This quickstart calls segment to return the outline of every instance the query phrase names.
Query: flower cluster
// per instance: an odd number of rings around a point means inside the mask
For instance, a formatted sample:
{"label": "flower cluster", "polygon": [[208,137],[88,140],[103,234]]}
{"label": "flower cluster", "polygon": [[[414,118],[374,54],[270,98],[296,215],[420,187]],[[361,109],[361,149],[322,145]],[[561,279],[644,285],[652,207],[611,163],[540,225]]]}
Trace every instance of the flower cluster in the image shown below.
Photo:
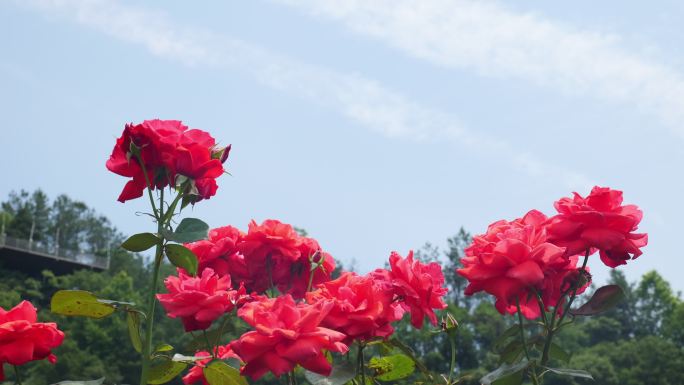
{"label": "flower cluster", "polygon": [[525,317],[532,319],[541,315],[541,309],[547,310],[558,305],[566,295],[581,293],[588,285],[588,268],[584,265],[577,267],[580,257],[587,257],[598,250],[602,260],[607,266],[614,267],[640,255],[640,248],[647,244],[647,234],[634,234],[641,219],[641,211],[634,205],[622,206],[622,192],[596,186],[585,199],[575,192],[573,199],[563,197],[554,204],[559,214],[549,218],[539,211],[532,210],[523,217],[512,221],[501,220],[491,224],[485,234],[475,236],[471,245],[465,249],[465,256],[461,260],[464,267],[456,271],[470,281],[464,293],[469,296],[482,290],[496,297],[496,308],[503,314],[517,312],[518,306]]}
{"label": "flower cluster", "polygon": [[224,171],[222,164],[226,161],[230,151],[230,146],[222,148],[217,147],[214,138],[204,131],[196,129],[189,129],[178,120],[162,120],[156,119],[137,124],[127,124],[121,137],[118,139],[106,166],[112,172],[132,179],[127,182],[118,199],[121,202],[140,197],[149,183],[152,189],[161,189],[167,186],[178,186],[191,193],[195,201],[211,198],[217,191],[216,178],[222,175]]}
{"label": "flower cluster", "polygon": [[[198,277],[191,277],[180,268],[177,276],[170,276],[165,281],[168,292],[157,296],[171,318],[181,318],[187,331],[206,329],[217,319],[236,308],[238,316],[254,328],[224,347],[220,354],[229,352],[243,362],[242,373],[256,379],[270,371],[278,377],[299,365],[315,372],[326,375],[330,373],[330,365],[323,355],[324,350],[343,353],[352,342],[389,337],[394,331],[392,324],[409,312],[414,327],[421,328],[426,316],[434,326],[438,321],[434,311],[447,307],[442,298],[446,293],[441,266],[436,263],[425,264],[413,258],[412,252],[405,258],[394,252],[390,257],[390,269],[379,269],[363,276],[344,271],[338,279],[330,280],[336,263],[331,255],[323,250],[315,239],[299,235],[291,225],[270,219],[260,224],[252,221],[245,233],[230,225],[210,230],[208,239],[185,244],[198,258]],[[204,380],[197,367],[183,379],[187,385]],[[207,352],[198,352],[195,356],[202,356]]]}
{"label": "flower cluster", "polygon": [[4,381],[3,364],[17,365],[23,365],[30,361],[46,359],[53,364],[56,362],[56,357],[51,350],[61,345],[64,338],[64,333],[58,329],[56,323],[37,323],[37,310],[29,301],[23,301],[7,312],[0,306],[0,381]]}
{"label": "flower cluster", "polygon": [[276,288],[282,293],[289,293],[296,299],[301,299],[308,288],[329,280],[332,272],[335,268],[335,262],[332,256],[323,250],[315,239],[299,235],[292,226],[270,218],[261,224],[251,221],[245,234],[231,225],[210,230],[208,239],[185,245],[198,257],[200,271],[211,267],[219,276],[230,275],[233,285],[243,285],[249,293],[263,294],[267,289]]}

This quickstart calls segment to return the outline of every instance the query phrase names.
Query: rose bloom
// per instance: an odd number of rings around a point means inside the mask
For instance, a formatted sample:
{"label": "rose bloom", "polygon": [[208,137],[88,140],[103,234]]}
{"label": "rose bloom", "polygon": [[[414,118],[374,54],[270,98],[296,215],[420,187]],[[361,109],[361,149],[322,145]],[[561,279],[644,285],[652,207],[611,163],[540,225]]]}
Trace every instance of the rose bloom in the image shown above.
{"label": "rose bloom", "polygon": [[317,290],[307,293],[306,298],[308,303],[314,304],[320,302],[332,302],[334,305],[322,322],[323,326],[342,332],[347,336],[344,342],[349,344],[356,340],[367,340],[377,337],[388,338],[394,331],[390,323],[402,319],[404,311],[400,304],[393,301],[394,297],[393,291],[386,285],[384,280],[379,280],[373,275],[360,276],[350,272],[346,272],[336,279],[319,285]]}
{"label": "rose bloom", "polygon": [[300,237],[291,225],[282,223],[276,220],[270,219],[259,225],[254,221],[249,224],[247,233],[241,240],[237,247],[243,256],[246,269],[246,276],[238,278],[244,281],[246,286],[249,291],[263,292],[272,286],[287,285],[291,279],[291,270],[292,264],[298,261],[301,255],[300,249],[301,243]]}
{"label": "rose bloom", "polygon": [[569,271],[576,270],[577,258],[565,258],[565,249],[548,242],[545,228],[546,216],[539,211],[531,210],[524,217],[511,222],[499,221],[490,225],[486,234],[474,236],[472,245],[465,249],[465,256],[461,260],[463,267],[456,272],[469,280],[469,284],[464,291],[467,296],[483,290],[496,297],[496,307],[499,312],[512,314],[517,311],[516,300],[519,300],[522,313],[526,318],[533,319],[540,316],[541,312],[537,303],[535,291],[541,292],[542,299],[546,308],[556,305],[561,297],[560,287]]}
{"label": "rose bloom", "polygon": [[211,268],[207,268],[202,271],[201,275],[194,277],[187,275],[182,269],[178,270],[179,277],[171,276],[167,277],[164,282],[169,292],[165,294],[158,294],[157,297],[170,318],[180,317],[183,323],[186,332],[197,330],[203,330],[209,328],[212,322],[226,313],[232,311],[236,304],[245,293],[244,286],[236,291],[231,289],[230,275],[218,277]]}
{"label": "rose bloom", "polygon": [[[199,351],[195,353],[195,357],[208,357],[205,359],[195,361],[195,364],[182,379],[184,384],[191,385],[200,382],[204,385],[210,385],[204,376],[203,369],[212,359],[211,354],[206,351]],[[215,353],[216,357],[220,360],[225,360],[231,358],[241,361],[240,357],[232,351],[229,344],[227,345],[218,347]]]}
{"label": "rose bloom", "polygon": [[301,303],[297,304],[289,294],[274,298],[247,303],[238,311],[238,315],[255,329],[244,334],[231,344],[231,348],[247,364],[241,368],[241,373],[255,380],[270,371],[277,377],[292,370],[298,365],[310,371],[326,376],[330,375],[332,368],[325,356],[324,350],[343,353],[348,352],[348,346],[340,342],[346,337],[342,333],[324,327],[320,324],[333,307],[332,302],[319,302],[314,305]]}
{"label": "rose bloom", "polygon": [[0,381],[4,380],[3,364],[17,365],[23,365],[30,361],[46,359],[54,364],[57,357],[50,351],[62,344],[64,333],[58,329],[56,323],[37,323],[37,310],[29,301],[23,301],[7,312],[0,306]]}
{"label": "rose bloom", "polygon": [[160,189],[170,185],[175,185],[177,176],[182,174],[191,181],[191,193],[195,196],[194,201],[208,198],[214,195],[217,188],[215,179],[223,173],[222,162],[226,159],[230,148],[217,148],[214,139],[207,133],[201,130],[191,129],[176,120],[162,120],[156,119],[137,124],[126,124],[122,136],[118,139],[106,165],[108,170],[125,177],[132,178],[124,187],[118,199],[122,202],[142,196],[147,185],[142,168],[137,158],[131,151],[131,145],[137,147],[144,164],[152,189]]}
{"label": "rose bloom", "polygon": [[[237,245],[243,233],[236,228],[231,226],[225,226],[219,228],[211,229],[208,234],[208,239],[185,244],[184,246],[191,250],[198,257],[198,272],[202,272],[205,268],[209,268],[213,269],[215,273],[221,276],[229,274],[231,270],[231,265],[239,264],[242,259],[236,255],[238,252]],[[233,283],[237,283],[234,278]]]}
{"label": "rose bloom", "polygon": [[437,325],[437,318],[433,309],[445,309],[447,305],[442,298],[449,291],[444,286],[444,278],[441,267],[438,263],[434,262],[428,264],[424,264],[418,260],[413,260],[413,251],[410,251],[406,259],[402,258],[397,252],[392,252],[389,260],[391,269],[387,278],[391,282],[394,293],[400,299],[399,303],[408,311],[410,311],[412,325],[417,328],[422,328],[424,318],[426,315],[433,325]]}
{"label": "rose bloom", "polygon": [[608,188],[595,186],[585,199],[575,192],[573,198],[562,198],[553,204],[559,213],[549,220],[548,229],[549,241],[560,246],[566,247],[566,256],[578,254],[591,253],[597,248],[600,252],[600,258],[605,265],[613,268],[620,265],[626,264],[628,260],[636,258],[642,254],[640,248],[646,246],[648,241],[647,234],[639,234],[635,233],[642,218],[642,211],[636,205],[622,205],[623,199],[622,192]]}
{"label": "rose bloom", "polygon": [[[330,280],[330,275],[335,268],[335,262],[333,257],[328,253],[322,250],[316,239],[305,237],[301,237],[301,241],[299,249],[300,253],[299,259],[291,265],[290,271],[290,275],[284,279],[280,279],[278,283],[278,288],[280,292],[292,295],[296,299],[304,298],[306,292],[309,287],[309,281],[311,281],[311,288]],[[313,272],[313,278],[311,269],[313,264],[321,263]]]}

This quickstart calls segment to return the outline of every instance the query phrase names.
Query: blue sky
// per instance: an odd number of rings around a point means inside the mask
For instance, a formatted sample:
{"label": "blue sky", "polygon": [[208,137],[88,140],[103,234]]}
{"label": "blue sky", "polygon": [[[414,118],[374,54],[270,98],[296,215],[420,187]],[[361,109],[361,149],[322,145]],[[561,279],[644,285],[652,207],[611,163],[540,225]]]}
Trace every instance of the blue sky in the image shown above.
{"label": "blue sky", "polygon": [[[222,144],[234,144],[228,166],[232,175],[220,178],[218,195],[194,208],[192,213],[214,226],[230,224],[245,228],[250,219],[274,218],[303,227],[337,258],[349,262],[354,258],[362,271],[382,265],[393,249],[404,253],[428,241],[440,246],[462,226],[474,233],[483,232],[490,221],[517,218],[533,207],[552,215],[552,202],[575,191],[585,194],[596,184],[624,190],[626,202],[638,204],[645,213],[640,230],[649,232],[650,243],[641,257],[624,270],[631,279],[655,268],[678,290],[684,289],[679,223],[682,216],[684,145],[684,44],[681,24],[684,8],[679,2],[594,2],[388,1],[303,0],[206,2],[79,0],[0,1],[0,99],[4,118],[0,197],[12,190],[42,188],[52,196],[63,193],[82,200],[106,215],[125,233],[149,230],[152,225],[133,212],[146,210],[145,202],[115,202],[125,180],[104,170],[104,163],[125,123],[154,118],[181,119],[190,126],[210,131]],[[605,279],[608,270],[595,260],[589,262],[598,281]]]}

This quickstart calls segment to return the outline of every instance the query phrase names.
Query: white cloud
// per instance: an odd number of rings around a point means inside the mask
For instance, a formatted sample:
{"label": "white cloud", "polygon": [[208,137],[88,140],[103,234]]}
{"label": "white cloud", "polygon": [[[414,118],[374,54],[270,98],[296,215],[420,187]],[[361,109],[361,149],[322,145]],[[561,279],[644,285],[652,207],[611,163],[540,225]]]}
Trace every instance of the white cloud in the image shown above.
{"label": "white cloud", "polygon": [[49,15],[70,19],[118,39],[142,45],[154,54],[192,67],[207,66],[239,70],[250,75],[263,84],[328,107],[385,136],[421,141],[447,139],[480,153],[505,159],[506,163],[531,176],[554,179],[570,188],[583,189],[592,184],[586,177],[539,160],[531,154],[522,153],[506,143],[494,138],[469,130],[452,116],[418,104],[374,81],[355,74],[346,74],[314,66],[272,53],[252,44],[197,29],[180,28],[163,14],[145,9],[126,6],[110,0],[27,0],[19,3]]}
{"label": "white cloud", "polygon": [[413,56],[447,68],[462,68],[474,70],[485,76],[518,78],[561,90],[565,93],[589,96],[634,107],[654,115],[680,135],[684,135],[684,77],[681,72],[633,53],[620,46],[619,36],[577,29],[565,24],[548,20],[537,14],[514,12],[495,2],[463,0],[275,0],[301,9],[316,16],[339,21],[358,33],[373,37]]}

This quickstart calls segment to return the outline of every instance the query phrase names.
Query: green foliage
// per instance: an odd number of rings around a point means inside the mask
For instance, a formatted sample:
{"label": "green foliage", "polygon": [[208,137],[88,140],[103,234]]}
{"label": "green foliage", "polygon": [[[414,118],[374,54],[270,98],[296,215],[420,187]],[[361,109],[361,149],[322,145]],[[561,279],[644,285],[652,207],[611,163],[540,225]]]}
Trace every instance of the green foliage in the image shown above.
{"label": "green foliage", "polygon": [[[116,312],[102,319],[64,316],[50,313],[50,298],[60,290],[90,291],[95,297],[144,304],[144,294],[149,291],[151,267],[142,256],[117,247],[126,239],[108,221],[80,202],[61,196],[51,203],[42,192],[12,194],[2,205],[0,221],[8,235],[28,239],[33,228],[33,241],[64,247],[71,246],[104,256],[110,244],[111,268],[103,273],[83,270],[67,275],[57,276],[48,270],[34,277],[0,268],[0,306],[6,309],[26,298],[39,308],[39,321],[56,322],[67,335],[63,345],[55,350],[59,360],[54,366],[44,360],[27,364],[22,369],[25,385],[45,385],[65,380],[88,381],[105,376],[105,384],[137,383],[140,370],[139,355],[135,349],[136,313]],[[595,381],[548,372],[544,375],[546,384],[563,385],[600,384],[605,385],[680,385],[684,365],[684,302],[656,272],[649,272],[637,283],[629,283],[620,270],[613,269],[609,284],[620,285],[625,297],[613,308],[593,317],[577,317],[557,334],[557,346],[552,346],[549,367],[584,370],[594,377]],[[449,239],[446,251],[429,245],[415,254],[420,259],[441,261],[449,292],[446,312],[438,312],[439,319],[448,311],[458,320],[459,326],[454,332],[457,345],[455,378],[463,385],[479,385],[479,379],[500,366],[500,356],[492,352],[497,338],[516,321],[499,314],[488,296],[479,294],[469,297],[463,295],[467,282],[454,272],[471,237],[462,228],[457,235]],[[449,340],[438,325],[426,324],[421,330],[415,329],[407,317],[395,326],[395,333],[432,374],[448,372],[451,355]],[[180,322],[156,311],[154,341],[167,343],[155,350],[157,355],[172,356],[176,352],[193,356],[197,350],[206,350],[205,336],[184,333]],[[207,336],[226,343],[245,331],[245,325],[233,314],[224,317]],[[396,346],[367,346],[368,356],[407,354]],[[415,373],[394,383],[407,384],[426,380],[419,367]],[[335,368],[343,377],[346,358],[335,355]],[[159,276],[175,274],[175,265],[164,263]],[[513,376],[500,378],[493,384],[517,383],[516,371]],[[271,384],[277,381],[268,375],[252,384]],[[299,383],[306,383],[302,371],[298,371]],[[120,304],[97,302],[108,308]],[[174,362],[172,370],[186,363]],[[180,378],[176,378],[170,383],[180,384]],[[216,376],[223,376],[223,370],[217,370]],[[516,339],[511,335],[506,344]]]}
{"label": "green foliage", "polygon": [[606,285],[596,290],[590,299],[584,304],[577,309],[571,309],[571,313],[574,315],[579,315],[583,316],[594,315],[607,311],[616,306],[625,296],[624,291],[617,285]]}
{"label": "green foliage", "polygon": [[163,233],[164,238],[168,240],[180,243],[194,242],[199,240],[206,239],[208,235],[209,227],[207,224],[200,220],[195,218],[184,218],[176,228],[174,231],[170,231],[164,230]]}
{"label": "green foliage", "polygon": [[97,319],[105,317],[111,314],[115,311],[115,307],[104,303],[100,302],[96,296],[89,292],[81,290],[60,290],[54,294],[51,300],[50,309],[53,313],[70,316],[83,316]]}
{"label": "green foliage", "polygon": [[240,374],[238,369],[234,368],[222,361],[214,361],[207,366],[203,370],[204,375],[210,385],[247,385],[246,379],[242,376]]}
{"label": "green foliage", "polygon": [[148,383],[155,385],[168,383],[176,377],[186,369],[188,365],[187,363],[168,360],[167,360],[151,365],[148,378]]}
{"label": "green foliage", "polygon": [[182,245],[178,244],[167,244],[165,247],[165,251],[167,256],[169,260],[174,266],[182,268],[189,274],[193,276],[196,275],[198,267],[198,262],[197,258],[193,252],[189,249]]}
{"label": "green foliage", "polygon": [[415,362],[409,357],[403,354],[395,354],[393,355],[378,357],[373,357],[368,364],[368,367],[375,370],[376,372],[375,378],[381,381],[394,381],[408,377],[415,371]]}
{"label": "green foliage", "polygon": [[129,251],[135,252],[139,252],[147,250],[151,248],[159,243],[160,239],[157,235],[152,233],[147,232],[143,233],[135,234],[130,237],[123,243],[122,243],[121,247]]}

